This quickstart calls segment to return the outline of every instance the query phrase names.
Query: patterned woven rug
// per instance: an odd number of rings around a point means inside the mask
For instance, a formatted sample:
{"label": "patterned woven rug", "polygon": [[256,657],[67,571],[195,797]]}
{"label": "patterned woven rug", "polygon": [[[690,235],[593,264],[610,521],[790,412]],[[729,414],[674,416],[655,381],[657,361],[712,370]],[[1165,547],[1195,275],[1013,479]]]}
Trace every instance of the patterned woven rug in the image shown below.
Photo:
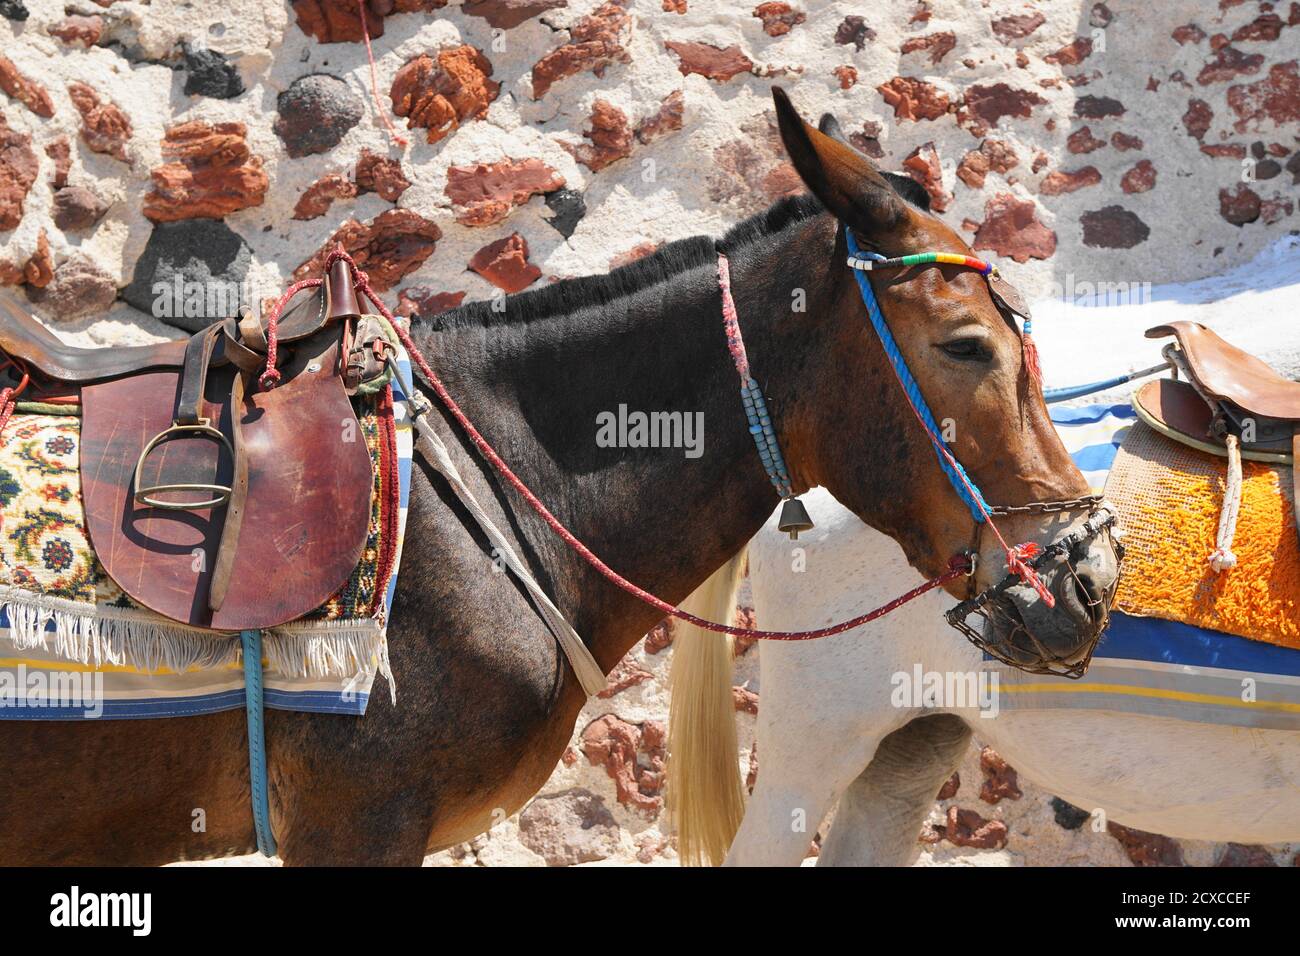
{"label": "patterned woven rug", "polygon": [[[0,448],[0,719],[54,719],[90,716],[147,717],[203,713],[243,706],[243,677],[239,636],[178,624],[136,604],[108,577],[89,543],[82,504],[79,465],[80,420],[74,407],[71,414],[15,415],[5,427]],[[395,583],[408,497],[412,441],[401,392],[385,388],[374,396],[355,399],[358,419],[375,468],[369,530],[362,557],[346,583],[322,606],[301,619],[265,632],[263,642],[267,707],[315,712],[364,713],[375,674],[384,674],[393,690],[387,662],[386,623]],[[91,706],[59,701],[51,692],[59,681],[71,686],[82,680],[94,692]]]}
{"label": "patterned woven rug", "polygon": [[1127,552],[1115,607],[1127,614],[1158,618],[1229,633],[1292,648],[1300,648],[1300,559],[1290,467],[1244,461],[1241,514],[1233,548],[1239,559],[1237,568],[1215,575],[1206,560],[1214,549],[1226,477],[1226,460],[1176,443],[1140,422],[1135,424],[1117,455],[1105,491],[1121,513]]}

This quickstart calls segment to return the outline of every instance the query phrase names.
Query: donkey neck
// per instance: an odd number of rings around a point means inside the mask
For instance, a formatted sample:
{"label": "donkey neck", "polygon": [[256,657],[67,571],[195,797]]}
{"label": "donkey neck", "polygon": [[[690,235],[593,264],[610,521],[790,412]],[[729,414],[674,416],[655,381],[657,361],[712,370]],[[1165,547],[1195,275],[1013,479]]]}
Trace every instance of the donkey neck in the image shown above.
{"label": "donkey neck", "polygon": [[[505,318],[477,322],[452,315],[445,332],[423,336],[448,374],[448,385],[483,433],[560,520],[611,567],[670,602],[680,602],[756,533],[779,500],[757,456],[740,401],[739,383],[723,330],[716,260],[712,257],[596,306],[581,306],[546,316],[527,316],[528,302],[505,301]],[[833,225],[823,214],[729,250],[733,289],[754,374],[766,392],[779,435],[796,393],[797,378],[818,345],[792,304],[814,314],[827,289]],[[513,492],[505,492],[540,577],[607,670],[662,615],[609,584],[541,524]],[[793,478],[800,485],[799,461],[789,460]]]}

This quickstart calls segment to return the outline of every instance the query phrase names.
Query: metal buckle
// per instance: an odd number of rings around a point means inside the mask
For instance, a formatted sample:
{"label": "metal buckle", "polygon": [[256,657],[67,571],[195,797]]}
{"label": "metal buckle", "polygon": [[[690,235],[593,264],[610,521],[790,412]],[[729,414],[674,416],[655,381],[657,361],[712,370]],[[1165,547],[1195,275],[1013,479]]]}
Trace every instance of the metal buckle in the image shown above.
{"label": "metal buckle", "polygon": [[[212,426],[209,419],[203,418],[193,424],[183,424],[176,422],[153,438],[142,451],[133,476],[133,498],[136,503],[164,510],[178,511],[206,510],[226,504],[234,493],[232,487],[215,484],[195,483],[176,483],[162,484],[141,488],[143,468],[150,454],[162,443],[177,436],[187,434],[217,439],[225,446],[233,460],[236,454],[232,442],[218,429]],[[213,496],[208,500],[185,502],[165,501],[152,497],[156,495],[182,492],[205,492]]]}

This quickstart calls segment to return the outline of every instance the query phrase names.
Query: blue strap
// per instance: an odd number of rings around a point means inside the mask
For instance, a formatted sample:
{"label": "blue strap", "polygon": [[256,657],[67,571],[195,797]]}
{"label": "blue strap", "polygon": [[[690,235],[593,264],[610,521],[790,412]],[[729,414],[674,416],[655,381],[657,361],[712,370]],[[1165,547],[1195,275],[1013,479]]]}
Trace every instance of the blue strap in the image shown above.
{"label": "blue strap", "polygon": [[240,631],[246,688],[246,709],[250,765],[251,799],[258,851],[269,858],[277,853],[277,847],[270,823],[267,769],[264,724],[264,696],[262,654],[262,634],[260,630]]}
{"label": "blue strap", "polygon": [[[884,318],[866,272],[854,268],[853,272],[871,321],[897,377],[930,434],[931,441],[938,444],[940,431],[930,410]],[[984,522],[986,513],[991,510],[975,483],[955,459],[950,460],[941,454],[936,446],[936,457],[954,489],[968,508],[977,524]],[[844,229],[850,255],[856,258],[883,259],[883,257],[860,250],[849,227]]]}
{"label": "blue strap", "polygon": [[1048,389],[1044,389],[1044,399],[1047,404],[1057,403],[1086,396],[1125,384],[1134,380],[1163,372],[1169,369],[1168,362],[1160,365],[1092,383]]}

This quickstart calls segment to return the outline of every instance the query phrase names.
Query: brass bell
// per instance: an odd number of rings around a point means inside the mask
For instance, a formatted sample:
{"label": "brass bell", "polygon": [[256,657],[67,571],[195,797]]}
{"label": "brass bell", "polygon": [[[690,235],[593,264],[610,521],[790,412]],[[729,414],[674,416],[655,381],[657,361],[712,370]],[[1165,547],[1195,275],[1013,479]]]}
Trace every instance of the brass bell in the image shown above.
{"label": "brass bell", "polygon": [[782,532],[787,532],[792,540],[797,540],[801,531],[811,530],[814,525],[804,505],[798,497],[791,497],[784,501],[778,525],[778,529]]}

